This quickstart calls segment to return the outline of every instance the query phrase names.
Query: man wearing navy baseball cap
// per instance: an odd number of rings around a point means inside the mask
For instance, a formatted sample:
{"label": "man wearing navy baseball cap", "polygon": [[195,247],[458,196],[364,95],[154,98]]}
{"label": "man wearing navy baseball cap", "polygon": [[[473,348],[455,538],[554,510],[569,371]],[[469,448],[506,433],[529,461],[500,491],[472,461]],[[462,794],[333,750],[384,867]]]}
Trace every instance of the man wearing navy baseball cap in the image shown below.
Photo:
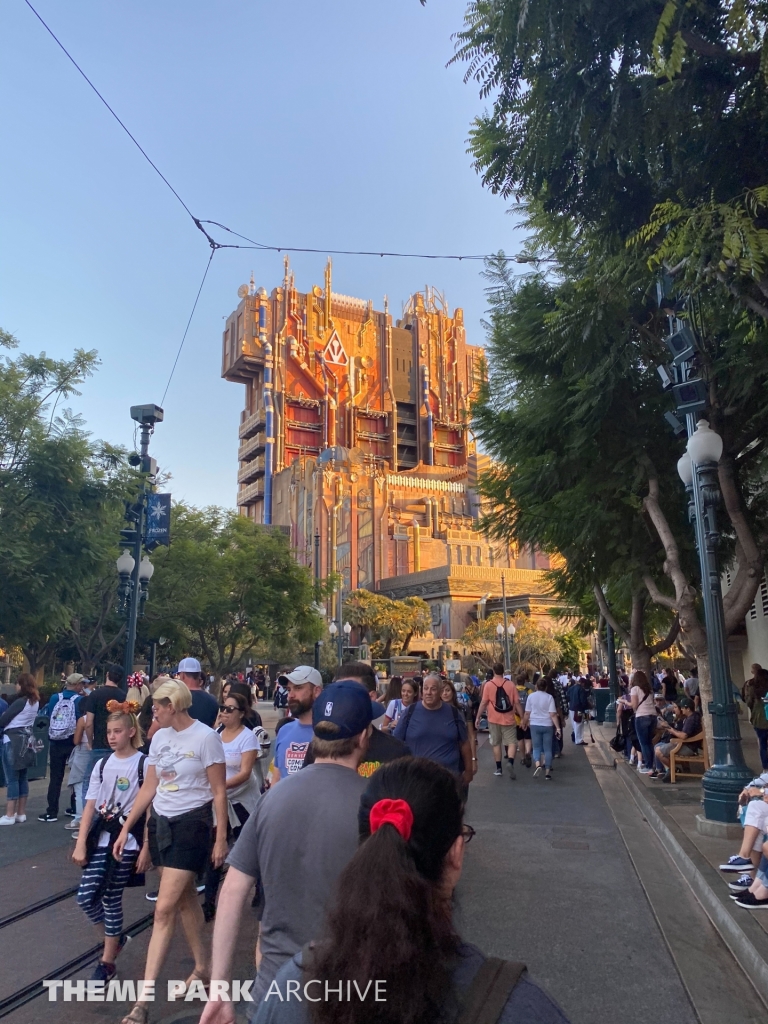
{"label": "man wearing navy baseball cap", "polygon": [[[326,905],[340,873],[355,853],[358,843],[358,807],[367,782],[356,770],[367,749],[374,711],[367,691],[354,681],[340,681],[325,688],[315,697],[312,707],[314,763],[288,776],[264,795],[246,823],[229,856],[229,866],[219,898],[213,940],[211,977],[215,980],[231,980],[232,952],[235,948],[241,913],[256,878],[261,878],[264,904],[260,931],[261,960],[252,992],[251,1021],[281,965],[321,931]],[[201,1024],[218,1022],[223,1011],[212,986],[210,999],[202,1015]]]}

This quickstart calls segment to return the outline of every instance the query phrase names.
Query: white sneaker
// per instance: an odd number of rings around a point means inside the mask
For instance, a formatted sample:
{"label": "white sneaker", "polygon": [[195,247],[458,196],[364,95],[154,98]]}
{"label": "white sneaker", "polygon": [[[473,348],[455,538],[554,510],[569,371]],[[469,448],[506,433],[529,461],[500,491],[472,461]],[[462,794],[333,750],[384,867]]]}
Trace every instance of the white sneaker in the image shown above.
{"label": "white sneaker", "polygon": [[15,822],[18,823],[22,823],[26,822],[27,818],[26,814],[22,815],[16,815],[15,818]]}
{"label": "white sneaker", "polygon": [[16,823],[15,816],[2,815],[4,816],[0,816],[0,826],[5,825],[12,825]]}
{"label": "white sneaker", "polygon": [[66,830],[74,830],[79,829],[80,825],[80,819],[73,818],[67,824],[63,825]]}

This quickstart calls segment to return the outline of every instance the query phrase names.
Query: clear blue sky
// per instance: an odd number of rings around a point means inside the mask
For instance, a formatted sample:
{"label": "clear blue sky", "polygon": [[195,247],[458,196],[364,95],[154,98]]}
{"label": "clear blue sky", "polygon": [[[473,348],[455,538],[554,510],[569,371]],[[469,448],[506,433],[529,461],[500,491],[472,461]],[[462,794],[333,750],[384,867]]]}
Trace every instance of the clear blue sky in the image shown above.
{"label": "clear blue sky", "polygon": [[[465,150],[470,121],[484,107],[475,84],[464,85],[459,66],[445,67],[465,10],[462,0],[337,0],[328,4],[300,0],[133,0],[129,3],[37,0],[36,7],[198,217],[220,221],[267,244],[434,252],[515,252],[520,240],[504,201],[484,190]],[[0,325],[17,335],[25,350],[65,357],[77,346],[97,349],[103,365],[71,406],[83,414],[92,433],[116,443],[131,443],[130,404],[160,400],[209,253],[204,238],[22,1],[5,0],[0,17],[0,117],[3,159],[0,165]],[[237,303],[237,289],[252,273],[269,291],[282,277],[281,254],[224,251],[215,258],[154,438],[152,452],[171,475],[174,495],[197,504],[235,504],[237,433],[243,388],[220,380],[221,321]],[[469,341],[482,344],[485,303],[481,264],[335,256],[334,290],[380,302],[386,292],[393,310],[426,282],[443,289],[450,305],[465,308]],[[300,290],[322,282],[324,255],[292,256]]]}

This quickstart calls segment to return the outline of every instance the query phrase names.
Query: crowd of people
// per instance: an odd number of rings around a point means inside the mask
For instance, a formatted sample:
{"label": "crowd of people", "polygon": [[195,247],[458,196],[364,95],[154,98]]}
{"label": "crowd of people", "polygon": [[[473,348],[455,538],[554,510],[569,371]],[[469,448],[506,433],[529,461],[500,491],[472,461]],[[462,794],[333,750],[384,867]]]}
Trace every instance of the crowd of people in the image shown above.
{"label": "crowd of people", "polygon": [[[75,799],[68,824],[75,841],[72,858],[83,870],[76,900],[104,945],[92,979],[111,982],[124,941],[122,903],[125,886],[141,884],[152,866],[159,872],[153,927],[142,974],[145,983],[158,979],[179,920],[194,963],[185,991],[209,994],[202,1024],[232,1024],[234,1004],[216,998],[217,982],[230,981],[234,949],[244,908],[250,905],[259,922],[252,1018],[258,1024],[288,1021],[370,1021],[392,1022],[448,1019],[457,1007],[487,988],[498,1003],[504,1024],[536,1019],[545,1024],[566,1024],[561,1009],[528,977],[523,964],[498,964],[461,940],[452,917],[452,896],[473,829],[463,821],[468,788],[477,770],[477,730],[488,725],[499,775],[503,749],[513,779],[516,748],[528,734],[537,770],[550,777],[553,740],[561,734],[567,700],[551,676],[513,683],[497,665],[482,685],[465,676],[450,682],[435,671],[416,678],[392,679],[383,695],[372,667],[362,662],[341,666],[328,686],[316,669],[302,665],[278,677],[274,705],[282,711],[272,741],[263,726],[258,701],[266,692],[250,680],[226,679],[218,699],[209,692],[198,661],[186,657],[172,674],[124,686],[121,668],[109,667],[103,685],[93,687],[78,673],[71,674],[44,709],[49,718],[51,776],[43,822],[56,822],[67,763]],[[8,795],[5,819],[23,824],[28,787],[15,736],[25,735],[42,709],[33,677],[20,676],[16,696],[0,717]],[[286,1008],[273,993],[310,971],[312,979],[357,982],[362,992],[372,977],[387,985],[387,1008],[332,997],[309,1009]],[[151,1003],[139,1000],[123,1018],[122,1024],[147,1024]],[[205,919],[215,921],[211,946],[206,939]],[[413,963],[425,965],[413,985]],[[375,901],[370,899],[370,884],[378,878]]]}

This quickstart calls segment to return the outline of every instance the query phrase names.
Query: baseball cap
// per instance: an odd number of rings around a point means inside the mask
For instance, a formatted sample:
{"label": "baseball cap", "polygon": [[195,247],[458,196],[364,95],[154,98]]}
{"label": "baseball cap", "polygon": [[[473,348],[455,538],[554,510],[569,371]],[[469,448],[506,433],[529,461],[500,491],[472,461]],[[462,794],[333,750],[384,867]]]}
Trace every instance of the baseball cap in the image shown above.
{"label": "baseball cap", "polygon": [[281,674],[278,680],[286,680],[296,685],[311,684],[315,686],[322,687],[323,683],[321,673],[313,667],[300,665],[295,668],[292,672]]}
{"label": "baseball cap", "polygon": [[66,677],[66,685],[75,685],[79,683],[87,681],[83,675],[79,673],[72,673]]}
{"label": "baseball cap", "polygon": [[340,739],[353,737],[361,733],[372,721],[374,712],[370,698],[366,690],[358,683],[351,681],[339,681],[331,684],[325,688],[321,697],[315,701],[312,711],[314,730],[322,722],[329,722],[337,726],[339,731],[333,737]]}
{"label": "baseball cap", "polygon": [[178,673],[201,673],[202,671],[200,663],[196,658],[188,657],[181,660],[178,665],[177,670]]}
{"label": "baseball cap", "polygon": [[691,709],[695,707],[694,702],[687,698],[681,698],[677,703],[680,708],[687,708]]}

